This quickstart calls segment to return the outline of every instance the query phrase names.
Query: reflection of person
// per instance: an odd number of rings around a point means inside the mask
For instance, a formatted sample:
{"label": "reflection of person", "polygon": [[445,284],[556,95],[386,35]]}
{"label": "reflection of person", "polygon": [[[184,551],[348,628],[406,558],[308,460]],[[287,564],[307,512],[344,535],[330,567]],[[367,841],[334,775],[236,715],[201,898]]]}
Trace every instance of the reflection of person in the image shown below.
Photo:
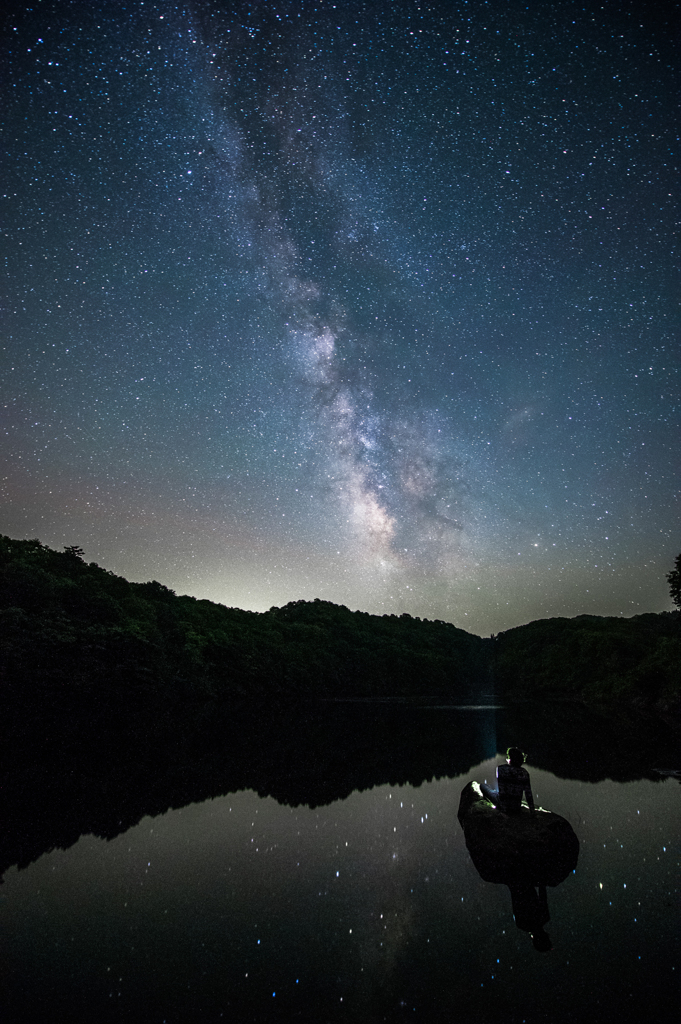
{"label": "reflection of person", "polygon": [[532,884],[508,884],[511,894],[514,919],[518,928],[530,933],[535,949],[542,952],[550,951],[552,947],[550,938],[543,929],[550,919],[546,890],[546,886],[539,886],[537,890]]}
{"label": "reflection of person", "polygon": [[531,814],[535,814],[529,774],[523,766],[525,755],[518,747],[509,747],[507,751],[507,764],[497,766],[497,790],[492,789],[485,784],[481,784],[481,789],[485,797],[506,814],[515,814],[520,813],[523,793],[526,797],[528,806]]}

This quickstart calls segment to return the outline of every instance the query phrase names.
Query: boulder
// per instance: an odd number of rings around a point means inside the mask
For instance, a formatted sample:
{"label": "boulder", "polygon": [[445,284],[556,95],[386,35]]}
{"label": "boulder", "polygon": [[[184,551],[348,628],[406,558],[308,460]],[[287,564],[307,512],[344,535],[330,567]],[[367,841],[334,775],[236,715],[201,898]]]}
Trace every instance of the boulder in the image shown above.
{"label": "boulder", "polygon": [[475,780],[465,786],[461,794],[458,817],[463,829],[466,844],[476,869],[485,881],[510,885],[557,886],[576,868],[579,852],[579,841],[568,821],[556,813],[538,807],[533,816],[526,805],[522,806],[520,814],[507,815],[494,806],[483,794],[479,784]]}

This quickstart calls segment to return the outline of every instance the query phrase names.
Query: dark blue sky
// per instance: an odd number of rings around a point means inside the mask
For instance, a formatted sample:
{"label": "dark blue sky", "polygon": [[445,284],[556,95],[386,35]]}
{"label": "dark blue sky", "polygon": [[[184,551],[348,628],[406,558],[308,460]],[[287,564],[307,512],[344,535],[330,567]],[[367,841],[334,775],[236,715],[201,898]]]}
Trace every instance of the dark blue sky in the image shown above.
{"label": "dark blue sky", "polygon": [[481,634],[556,613],[627,614],[670,607],[664,575],[681,547],[678,263],[676,258],[678,86],[672,22],[632,3],[283,3],[37,2],[13,5],[6,21],[3,241],[6,259],[2,360],[5,466],[0,531],[85,547],[86,557],[133,579],[156,578],[177,590],[257,610],[298,598],[320,597],[375,612],[403,612],[446,619]]}

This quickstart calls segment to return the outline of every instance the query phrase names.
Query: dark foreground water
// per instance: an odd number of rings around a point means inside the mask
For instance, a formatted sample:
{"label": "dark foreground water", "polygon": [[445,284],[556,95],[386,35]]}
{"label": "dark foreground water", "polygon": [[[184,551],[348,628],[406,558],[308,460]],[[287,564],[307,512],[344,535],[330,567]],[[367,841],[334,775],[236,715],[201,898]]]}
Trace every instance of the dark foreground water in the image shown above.
{"label": "dark foreground water", "polygon": [[[679,782],[652,770],[680,768],[674,734],[653,723],[621,722],[608,731],[607,719],[576,711],[517,709],[319,708],[281,719],[281,749],[249,720],[215,731],[198,729],[164,760],[157,748],[131,774],[109,760],[124,755],[110,736],[98,761],[95,742],[84,758],[75,732],[66,746],[44,747],[8,776],[11,825],[5,860],[38,858],[24,868],[8,867],[0,893],[3,944],[3,1021],[208,1021],[460,1021],[465,1022],[676,1021],[680,991]],[[471,861],[456,814],[461,789],[469,779],[493,781],[496,751],[514,736],[530,750],[529,765],[536,802],[567,817],[580,841],[577,870],[547,892],[552,952],[539,953],[514,921],[509,887],[483,881]],[[257,788],[226,793],[249,752]],[[154,814],[117,833],[112,823],[132,805],[138,819],[146,802]],[[334,799],[316,773],[324,773],[338,793],[354,783],[362,786]],[[384,748],[393,734],[401,764]],[[37,855],[65,838],[74,845]],[[451,749],[451,771],[441,771]]]}

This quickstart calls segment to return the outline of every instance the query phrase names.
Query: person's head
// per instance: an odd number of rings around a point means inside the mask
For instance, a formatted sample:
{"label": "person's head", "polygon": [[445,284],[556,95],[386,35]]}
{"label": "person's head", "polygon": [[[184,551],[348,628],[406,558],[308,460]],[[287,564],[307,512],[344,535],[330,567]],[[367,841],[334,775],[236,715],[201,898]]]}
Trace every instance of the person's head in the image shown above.
{"label": "person's head", "polygon": [[520,748],[513,746],[508,748],[507,753],[507,759],[511,765],[511,766],[516,767],[522,766],[525,760],[525,755]]}

